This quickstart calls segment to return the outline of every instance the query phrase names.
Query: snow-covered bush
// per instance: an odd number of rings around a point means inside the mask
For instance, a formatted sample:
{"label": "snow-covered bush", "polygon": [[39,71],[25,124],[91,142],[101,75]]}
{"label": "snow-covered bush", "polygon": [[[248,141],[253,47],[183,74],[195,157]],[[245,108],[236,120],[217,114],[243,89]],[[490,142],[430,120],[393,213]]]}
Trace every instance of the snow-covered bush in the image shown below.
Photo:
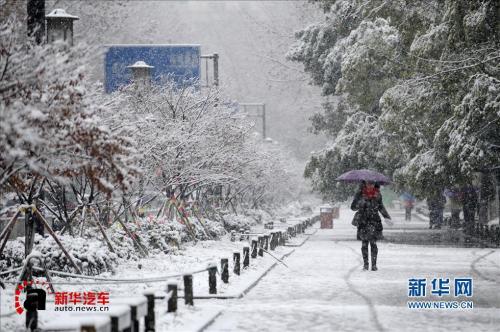
{"label": "snow-covered bush", "polygon": [[[202,221],[204,226],[203,229],[202,234],[203,234],[201,238],[199,239],[217,239],[226,234],[226,230],[225,230],[223,225],[219,222],[208,219],[203,219]],[[195,224],[197,228],[198,229],[202,228],[197,221]],[[206,231],[210,237],[206,237],[205,232]]]}
{"label": "snow-covered bush", "polygon": [[[63,245],[80,268],[84,274],[95,275],[108,271],[114,271],[114,267],[118,264],[118,256],[110,251],[106,244],[99,240],[93,239],[77,238],[63,235],[59,237]],[[43,237],[36,234],[33,250],[40,252],[47,268],[52,270],[68,272],[74,272],[71,264],[63,252],[52,237]],[[6,246],[0,260],[0,270],[21,266],[24,259],[24,238],[19,238],[13,241],[9,241]]]}
{"label": "snow-covered bush", "polygon": [[245,229],[246,230],[257,224],[257,222],[253,217],[244,215],[229,214],[224,216],[225,226],[226,230],[231,231],[231,230],[235,230],[237,231],[241,229]]}

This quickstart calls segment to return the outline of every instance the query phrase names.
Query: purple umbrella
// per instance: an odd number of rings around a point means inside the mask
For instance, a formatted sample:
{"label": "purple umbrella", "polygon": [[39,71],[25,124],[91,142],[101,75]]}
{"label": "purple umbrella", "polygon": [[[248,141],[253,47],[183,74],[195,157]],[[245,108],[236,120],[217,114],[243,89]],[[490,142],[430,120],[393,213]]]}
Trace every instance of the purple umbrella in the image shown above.
{"label": "purple umbrella", "polygon": [[458,198],[460,194],[460,191],[457,189],[450,189],[446,188],[443,193],[444,193],[445,196],[449,198]]}
{"label": "purple umbrella", "polygon": [[349,183],[365,181],[377,182],[383,185],[391,183],[391,180],[383,174],[370,170],[364,169],[359,170],[352,170],[345,173],[336,178],[336,181],[351,182]]}

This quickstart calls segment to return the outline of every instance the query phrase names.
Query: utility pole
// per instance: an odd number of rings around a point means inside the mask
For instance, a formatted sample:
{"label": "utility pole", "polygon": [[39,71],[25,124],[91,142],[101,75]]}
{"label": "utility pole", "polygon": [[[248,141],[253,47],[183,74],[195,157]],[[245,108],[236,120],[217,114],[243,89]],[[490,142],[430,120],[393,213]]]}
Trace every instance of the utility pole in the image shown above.
{"label": "utility pole", "polygon": [[210,58],[213,62],[213,86],[217,87],[220,85],[219,72],[219,57],[218,53],[214,53],[210,55],[201,55],[200,57],[201,59],[205,59],[206,75],[206,87],[210,87],[208,73],[209,72],[208,68],[208,61]]}
{"label": "utility pole", "polygon": [[219,57],[218,53],[214,53],[213,56],[213,61],[214,79],[214,86],[218,87],[219,85]]}
{"label": "utility pole", "polygon": [[265,104],[262,104],[262,127],[263,139],[266,139],[266,108]]}
{"label": "utility pole", "polygon": [[45,34],[45,0],[27,0],[27,16],[28,14],[27,23],[27,33],[29,37],[34,37],[37,44],[41,44],[44,40]]}

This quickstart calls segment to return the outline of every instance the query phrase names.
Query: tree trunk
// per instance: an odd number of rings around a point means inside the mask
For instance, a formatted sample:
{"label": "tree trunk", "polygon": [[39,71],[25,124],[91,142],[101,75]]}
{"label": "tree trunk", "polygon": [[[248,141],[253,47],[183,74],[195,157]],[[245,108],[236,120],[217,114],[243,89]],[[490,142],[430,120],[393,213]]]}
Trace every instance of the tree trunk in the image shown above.
{"label": "tree trunk", "polygon": [[29,37],[34,37],[37,44],[42,44],[44,40],[45,36],[45,0],[27,0],[27,16],[28,14],[27,23],[27,32]]}
{"label": "tree trunk", "polygon": [[494,197],[494,188],[491,173],[482,172],[480,175],[480,182],[479,205],[479,222],[483,224],[488,223],[489,219],[489,204],[490,200]]}

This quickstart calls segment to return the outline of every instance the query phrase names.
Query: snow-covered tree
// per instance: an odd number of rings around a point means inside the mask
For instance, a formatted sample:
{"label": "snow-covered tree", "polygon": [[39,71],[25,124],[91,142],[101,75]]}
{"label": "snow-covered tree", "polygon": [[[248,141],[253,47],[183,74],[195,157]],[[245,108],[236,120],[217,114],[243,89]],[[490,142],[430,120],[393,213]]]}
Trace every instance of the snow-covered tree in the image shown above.
{"label": "snow-covered tree", "polygon": [[446,120],[436,136],[436,142],[439,148],[445,153],[447,158],[451,160],[460,167],[460,172],[470,176],[474,171],[500,168],[500,80],[484,74],[478,74],[470,84],[470,88],[460,103],[455,107],[453,116]]}
{"label": "snow-covered tree", "polygon": [[159,194],[183,200],[190,198],[207,203],[207,197],[216,193],[224,205],[259,205],[273,200],[269,193],[276,193],[285,187],[281,183],[288,183],[289,176],[279,167],[283,159],[278,151],[269,152],[269,146],[253,135],[252,123],[234,108],[230,102],[216,89],[200,90],[192,81],[181,85],[167,78],[161,86],[143,86],[135,83],[111,95],[102,97],[109,100],[103,102],[110,105],[109,112],[103,114],[104,120],[114,132],[130,137],[140,153],[140,165],[143,175],[136,188],[138,195],[147,188]]}
{"label": "snow-covered tree", "polygon": [[[348,168],[371,167],[394,175],[400,184],[410,188],[423,196],[433,187],[442,187],[470,182],[470,172],[483,169],[489,163],[476,157],[472,167],[469,159],[451,157],[467,149],[465,143],[457,143],[458,136],[449,136],[447,142],[443,142],[444,133],[451,134],[452,128],[472,125],[472,121],[462,122],[467,116],[460,105],[472,95],[478,95],[477,78],[482,77],[483,86],[481,96],[487,100],[486,85],[494,86],[499,77],[500,54],[498,48],[500,37],[498,5],[490,1],[368,1],[318,1],[326,13],[324,22],[312,25],[297,34],[298,41],[289,51],[289,58],[304,64],[304,69],[311,74],[312,83],[322,86],[323,92],[328,98],[324,112],[312,118],[315,132],[324,132],[331,137],[331,141],[323,152],[313,157],[306,170],[306,176],[313,178],[317,189],[326,195],[343,195],[332,179]],[[478,141],[479,129],[469,129],[469,140]],[[485,107],[479,99],[475,107]],[[494,142],[487,146],[491,154]],[[450,153],[444,147],[454,147]]]}
{"label": "snow-covered tree", "polygon": [[0,26],[0,68],[2,68],[0,80],[0,144],[2,148],[0,156],[0,185],[2,190],[16,190],[23,201],[30,202],[38,185],[46,180],[61,183],[68,183],[69,179],[79,176],[84,176],[97,186],[99,190],[109,193],[117,186],[123,190],[127,187],[136,171],[133,165],[131,143],[126,137],[113,134],[109,129],[101,124],[97,115],[102,107],[86,97],[87,84],[84,80],[84,68],[86,55],[91,50],[82,44],[69,49],[64,43],[49,45],[35,45],[19,33],[21,25],[12,17],[3,21]]}

